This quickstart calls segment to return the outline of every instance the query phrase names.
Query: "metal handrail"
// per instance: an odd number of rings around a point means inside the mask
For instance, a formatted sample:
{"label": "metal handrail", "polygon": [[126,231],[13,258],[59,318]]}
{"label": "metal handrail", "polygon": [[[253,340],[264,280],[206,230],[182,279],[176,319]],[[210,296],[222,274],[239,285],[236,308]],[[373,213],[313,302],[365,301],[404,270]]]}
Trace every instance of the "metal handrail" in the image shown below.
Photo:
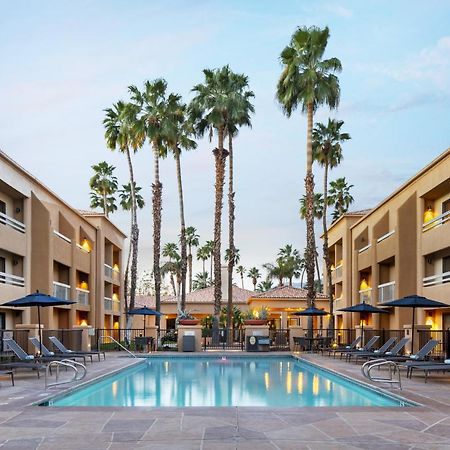
{"label": "metal handrail", "polygon": [[[370,380],[374,382],[384,383],[388,383],[392,385],[398,385],[399,389],[402,390],[401,377],[399,367],[397,363],[384,359],[378,359],[374,360],[370,360],[365,363],[361,366],[361,371],[364,376]],[[371,375],[371,370],[376,367],[380,369],[387,366],[389,370],[389,377]],[[393,379],[395,374],[397,374],[397,379]]]}
{"label": "metal handrail", "polygon": [[[70,383],[84,379],[87,373],[86,366],[79,362],[67,359],[57,360],[52,361],[47,365],[45,375],[45,388],[47,388]],[[62,381],[58,381],[59,377],[60,367],[71,368],[74,372],[73,377],[69,380]],[[56,366],[56,382],[52,383],[48,383],[48,379],[51,374],[52,366]],[[80,374],[79,368],[83,370]]]}
{"label": "metal handrail", "polygon": [[98,337],[98,348],[100,351],[100,345],[101,341],[105,338],[107,338],[111,340],[128,353],[135,358],[137,358],[137,356],[133,353],[130,351],[119,342],[111,336],[109,335],[103,335]]}

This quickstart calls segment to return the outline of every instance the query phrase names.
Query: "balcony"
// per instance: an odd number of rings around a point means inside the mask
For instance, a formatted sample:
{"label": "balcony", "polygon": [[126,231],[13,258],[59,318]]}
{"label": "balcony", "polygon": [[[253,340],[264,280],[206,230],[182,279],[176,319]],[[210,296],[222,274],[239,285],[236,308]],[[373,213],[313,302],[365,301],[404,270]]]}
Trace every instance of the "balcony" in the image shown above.
{"label": "balcony", "polygon": [[359,255],[360,254],[366,251],[371,248],[371,244],[369,244],[365,246],[358,250]]}
{"label": "balcony", "polygon": [[113,270],[111,266],[107,264],[104,264],[104,273],[105,277],[112,279],[113,275]]}
{"label": "balcony", "polygon": [[89,306],[89,295],[90,291],[85,289],[80,288],[76,288],[77,292],[77,300],[78,304],[85,306]]}
{"label": "balcony", "polygon": [[436,227],[438,227],[444,224],[448,221],[450,220],[450,211],[448,211],[426,222],[422,225],[422,232],[426,232]]}
{"label": "balcony", "polygon": [[57,297],[58,298],[66,300],[70,300],[70,292],[71,288],[70,285],[58,282],[53,282],[53,296]]}
{"label": "balcony", "polygon": [[0,224],[3,224],[12,228],[17,231],[22,232],[20,233],[25,233],[26,229],[25,225],[21,222],[9,216],[4,213],[0,212]]}
{"label": "balcony", "polygon": [[112,279],[114,284],[119,285],[120,285],[120,270],[115,267],[113,267],[112,270]]}
{"label": "balcony", "polygon": [[332,282],[334,283],[338,280],[342,278],[343,272],[343,264],[341,264],[332,269]]}
{"label": "balcony", "polygon": [[15,286],[24,287],[25,285],[25,280],[23,277],[10,274],[2,272],[0,272],[0,283],[5,284],[7,284]]}
{"label": "balcony", "polygon": [[108,297],[104,297],[104,307],[105,311],[112,311],[113,307],[113,301],[112,299]]}
{"label": "balcony", "polygon": [[422,226],[422,246],[421,244],[422,255],[428,255],[439,251],[450,246],[450,238],[449,227],[445,226],[450,220],[450,211],[440,215],[429,221],[425,222]]}
{"label": "balcony", "polygon": [[430,276],[423,278],[423,286],[426,287],[438,285],[450,282],[450,272],[446,272],[444,273],[438,274]]}
{"label": "balcony", "polygon": [[384,303],[389,301],[394,300],[395,294],[395,281],[391,281],[393,282],[390,282],[378,285],[378,303]]}
{"label": "balcony", "polygon": [[381,236],[377,239],[377,243],[379,243],[383,241],[391,236],[395,233],[395,230],[393,230]]}
{"label": "balcony", "polygon": [[344,307],[345,305],[343,303],[343,296],[338,297],[340,298],[335,298],[334,301],[333,306],[334,304],[334,310],[336,310]]}
{"label": "balcony", "polygon": [[120,301],[118,300],[112,300],[112,311],[115,313],[120,313]]}
{"label": "balcony", "polygon": [[372,288],[366,288],[368,289],[359,290],[359,299],[360,303],[362,302],[369,303],[370,305],[372,298]]}
{"label": "balcony", "polygon": [[71,244],[71,239],[56,230],[53,230],[54,235],[55,235],[64,241],[70,244]]}

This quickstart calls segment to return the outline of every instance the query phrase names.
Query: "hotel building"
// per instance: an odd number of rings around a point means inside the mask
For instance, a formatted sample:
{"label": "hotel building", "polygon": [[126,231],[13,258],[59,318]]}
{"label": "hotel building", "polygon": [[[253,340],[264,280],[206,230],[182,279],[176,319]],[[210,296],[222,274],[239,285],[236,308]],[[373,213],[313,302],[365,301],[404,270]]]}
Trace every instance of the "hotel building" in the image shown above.
{"label": "hotel building", "polygon": [[120,326],[123,307],[122,252],[125,236],[115,225],[102,214],[89,211],[79,211],[70,206],[0,150],[0,329],[13,329],[20,324],[37,324],[36,308],[9,308],[1,305],[6,302],[37,291],[77,302],[70,306],[41,308],[41,319],[46,329],[66,329],[78,326],[89,325],[96,328],[112,328]]}
{"label": "hotel building", "polygon": [[[384,303],[408,295],[417,294],[449,304],[449,308],[424,310],[418,309],[417,323],[430,326],[434,329],[446,329],[450,327],[450,154],[450,148],[374,208],[369,210],[345,214],[329,227],[329,249],[332,263],[332,281],[337,328],[351,328],[359,323],[359,315],[342,312],[336,310],[363,301],[382,308]],[[363,318],[365,325],[378,329],[400,329],[411,322],[411,308],[388,308],[389,314],[373,314]]]}

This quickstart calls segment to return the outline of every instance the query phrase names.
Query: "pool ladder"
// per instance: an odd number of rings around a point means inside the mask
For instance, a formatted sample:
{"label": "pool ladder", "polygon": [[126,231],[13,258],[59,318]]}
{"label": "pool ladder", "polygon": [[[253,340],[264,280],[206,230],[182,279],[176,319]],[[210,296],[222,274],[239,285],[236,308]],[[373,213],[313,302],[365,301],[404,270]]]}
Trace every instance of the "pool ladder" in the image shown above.
{"label": "pool ladder", "polygon": [[[52,361],[47,365],[45,375],[45,388],[48,388],[70,383],[83,380],[87,374],[87,370],[85,365],[79,362],[67,359],[57,360]],[[60,368],[70,369],[73,371],[73,375],[72,379],[59,381],[60,373]],[[56,381],[52,383],[49,383],[49,378],[52,374],[52,369],[55,368],[56,377]]]}
{"label": "pool ladder", "polygon": [[[388,383],[393,387],[396,385],[402,391],[401,377],[399,367],[395,362],[383,359],[377,359],[365,362],[361,367],[362,374],[371,381],[381,383]],[[384,376],[376,376],[370,373],[375,368],[388,368],[388,373]]]}
{"label": "pool ladder", "polygon": [[129,350],[119,342],[111,336],[109,335],[103,335],[98,338],[98,349],[100,349],[100,345],[104,338],[105,339],[106,338],[113,342],[128,353],[132,356],[132,357],[137,358],[137,357],[134,353]]}

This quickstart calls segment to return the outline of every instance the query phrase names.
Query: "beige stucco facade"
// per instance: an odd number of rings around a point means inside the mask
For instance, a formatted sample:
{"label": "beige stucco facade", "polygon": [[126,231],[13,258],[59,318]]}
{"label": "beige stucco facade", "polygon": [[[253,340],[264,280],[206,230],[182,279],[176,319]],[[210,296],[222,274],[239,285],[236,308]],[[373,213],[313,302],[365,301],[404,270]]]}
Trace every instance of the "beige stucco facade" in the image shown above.
{"label": "beige stucco facade", "polygon": [[[336,310],[363,301],[382,307],[385,302],[412,294],[417,294],[449,304],[449,308],[423,311],[419,309],[417,322],[437,329],[450,328],[450,243],[450,150],[447,150],[372,210],[344,215],[329,228],[329,246],[331,259],[333,263],[332,280],[338,327],[349,328],[358,324],[359,318],[355,315],[340,312]],[[390,314],[374,315],[365,318],[366,324],[375,328],[401,329],[411,322],[411,310],[407,308],[388,308]]]}
{"label": "beige stucco facade", "polygon": [[87,325],[97,328],[111,328],[120,326],[123,294],[122,271],[122,251],[125,235],[100,213],[78,211],[67,204],[5,154],[0,152],[0,312],[1,325],[6,329],[12,329],[18,324],[37,323],[36,308],[13,309],[1,306],[4,302],[38,291],[77,302],[71,306],[43,308],[40,313],[45,328],[53,329]]}

